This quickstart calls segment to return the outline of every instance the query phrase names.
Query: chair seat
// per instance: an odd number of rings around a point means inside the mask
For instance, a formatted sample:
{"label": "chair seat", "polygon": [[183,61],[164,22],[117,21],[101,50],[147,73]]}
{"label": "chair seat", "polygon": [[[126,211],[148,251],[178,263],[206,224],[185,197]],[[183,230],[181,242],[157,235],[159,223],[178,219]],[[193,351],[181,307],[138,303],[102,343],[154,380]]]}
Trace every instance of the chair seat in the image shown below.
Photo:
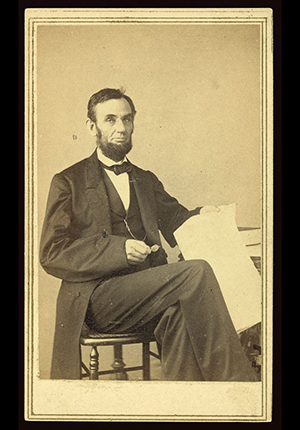
{"label": "chair seat", "polygon": [[81,335],[80,342],[83,345],[94,345],[98,346],[105,345],[127,344],[136,343],[141,343],[141,339],[138,335],[133,333],[125,334],[111,334],[101,333],[93,331],[90,331]]}
{"label": "chair seat", "polygon": [[114,345],[119,344],[142,343],[148,343],[156,340],[153,333],[142,334],[134,333],[125,333],[109,334],[97,331],[89,328],[86,323],[84,323],[82,329],[80,340],[80,345]]}

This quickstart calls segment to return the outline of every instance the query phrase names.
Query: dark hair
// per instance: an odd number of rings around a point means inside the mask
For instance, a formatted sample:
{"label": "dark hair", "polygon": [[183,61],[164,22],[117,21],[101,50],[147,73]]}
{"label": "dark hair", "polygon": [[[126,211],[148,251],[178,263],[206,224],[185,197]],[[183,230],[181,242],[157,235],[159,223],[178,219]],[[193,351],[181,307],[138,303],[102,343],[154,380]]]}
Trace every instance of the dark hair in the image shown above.
{"label": "dark hair", "polygon": [[136,112],[133,102],[130,97],[124,94],[124,91],[117,89],[105,88],[92,95],[89,100],[88,105],[88,109],[87,114],[88,118],[92,120],[94,122],[96,122],[95,106],[100,103],[103,103],[111,99],[119,99],[124,98],[129,104],[131,108],[133,116]]}

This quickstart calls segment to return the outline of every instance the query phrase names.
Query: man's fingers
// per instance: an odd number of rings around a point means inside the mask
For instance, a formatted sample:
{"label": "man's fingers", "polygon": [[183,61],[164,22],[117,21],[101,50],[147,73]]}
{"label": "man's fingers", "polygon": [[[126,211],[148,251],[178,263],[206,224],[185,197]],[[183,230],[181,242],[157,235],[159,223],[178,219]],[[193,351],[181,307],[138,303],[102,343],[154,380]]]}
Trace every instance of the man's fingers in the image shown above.
{"label": "man's fingers", "polygon": [[131,264],[138,264],[143,262],[146,258],[146,256],[142,256],[141,254],[137,255],[138,254],[128,254],[127,257],[128,262]]}
{"label": "man's fingers", "polygon": [[136,240],[129,240],[127,241],[126,242],[126,247],[128,251],[128,252],[139,255],[139,254],[143,255],[147,255],[151,253],[151,251],[150,247],[145,244],[144,242]]}
{"label": "man's fingers", "polygon": [[220,210],[221,209],[217,206],[209,205],[205,205],[207,206],[203,206],[200,212],[200,215],[202,212],[202,214],[206,213],[215,212],[219,212]]}
{"label": "man's fingers", "polygon": [[129,263],[132,264],[138,264],[142,263],[145,259],[144,258],[140,258],[133,256],[128,256],[127,258]]}
{"label": "man's fingers", "polygon": [[136,241],[133,246],[134,250],[138,253],[143,255],[147,255],[151,254],[151,249],[143,242]]}
{"label": "man's fingers", "polygon": [[136,252],[139,255],[147,256],[148,255],[151,253],[151,249],[146,245],[147,246],[143,246],[138,244],[134,247],[135,254]]}
{"label": "man's fingers", "polygon": [[138,264],[144,261],[149,254],[151,253],[151,250],[144,242],[130,239],[131,240],[127,240],[125,245],[127,258],[129,263],[132,264]]}

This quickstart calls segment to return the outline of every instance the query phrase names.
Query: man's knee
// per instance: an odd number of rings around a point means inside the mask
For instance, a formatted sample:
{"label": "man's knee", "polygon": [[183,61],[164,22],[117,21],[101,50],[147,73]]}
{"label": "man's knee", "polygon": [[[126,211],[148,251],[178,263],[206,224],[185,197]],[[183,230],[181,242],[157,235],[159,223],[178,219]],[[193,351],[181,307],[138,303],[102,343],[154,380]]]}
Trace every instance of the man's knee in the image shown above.
{"label": "man's knee", "polygon": [[214,271],[210,265],[206,260],[200,259],[194,259],[196,260],[192,260],[186,261],[187,265],[189,268],[191,272],[201,274],[199,275],[210,274]]}
{"label": "man's knee", "polygon": [[183,296],[181,296],[181,300],[184,296],[186,299],[186,293],[189,297],[194,294],[196,302],[198,302],[205,292],[209,290],[211,292],[215,291],[219,292],[220,289],[218,281],[214,273],[212,268],[209,263],[205,260],[199,259],[187,261],[186,262],[185,284],[182,289]]}

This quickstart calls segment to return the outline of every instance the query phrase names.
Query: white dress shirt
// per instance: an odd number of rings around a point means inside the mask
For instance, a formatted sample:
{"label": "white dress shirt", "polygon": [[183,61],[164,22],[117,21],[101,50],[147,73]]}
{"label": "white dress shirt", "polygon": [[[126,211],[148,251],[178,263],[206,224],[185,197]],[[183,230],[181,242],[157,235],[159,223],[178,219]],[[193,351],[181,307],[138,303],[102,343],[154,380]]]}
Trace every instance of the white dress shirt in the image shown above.
{"label": "white dress shirt", "polygon": [[[119,195],[123,203],[125,210],[127,211],[129,207],[130,201],[130,192],[129,177],[128,173],[124,173],[117,176],[112,170],[104,169],[111,180]],[[101,150],[97,147],[97,155],[99,160],[105,165],[110,166],[117,164],[121,164],[125,161],[123,159],[119,162],[115,162],[102,154]]]}

